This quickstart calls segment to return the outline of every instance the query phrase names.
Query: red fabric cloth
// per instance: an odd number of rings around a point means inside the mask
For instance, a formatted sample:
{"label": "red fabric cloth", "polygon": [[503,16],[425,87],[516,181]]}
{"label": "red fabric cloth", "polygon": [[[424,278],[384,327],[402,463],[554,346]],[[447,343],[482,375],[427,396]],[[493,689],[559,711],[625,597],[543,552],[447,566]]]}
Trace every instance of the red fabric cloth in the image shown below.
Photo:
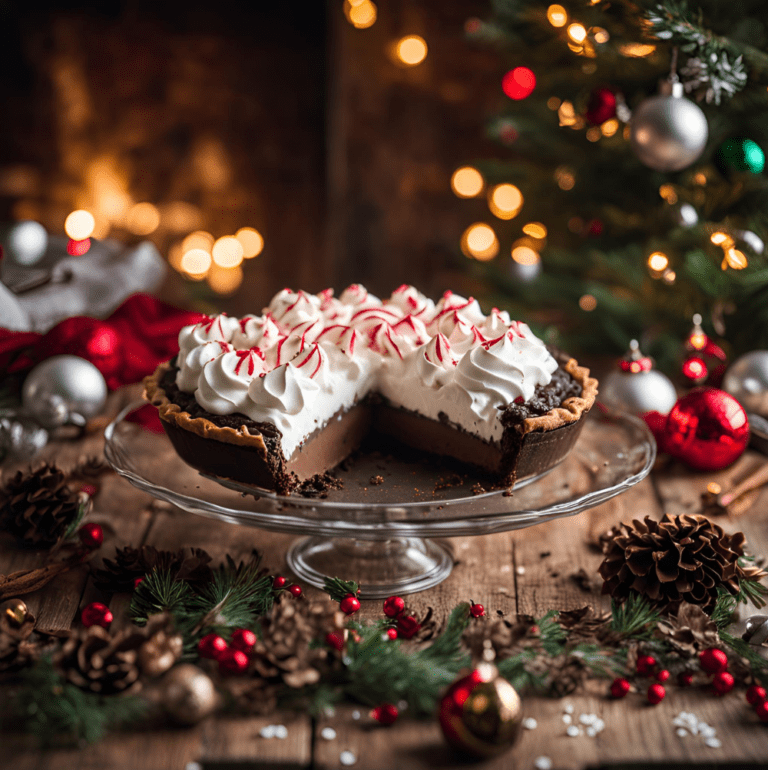
{"label": "red fabric cloth", "polygon": [[109,318],[102,320],[81,316],[66,319],[44,334],[29,332],[14,332],[0,328],[0,373],[14,373],[26,371],[41,361],[58,354],[71,354],[90,360],[103,374],[110,389],[137,382],[154,370],[159,363],[170,358],[178,352],[178,333],[182,327],[199,321],[203,316],[199,313],[178,309],[146,294],[135,294],[128,298]]}

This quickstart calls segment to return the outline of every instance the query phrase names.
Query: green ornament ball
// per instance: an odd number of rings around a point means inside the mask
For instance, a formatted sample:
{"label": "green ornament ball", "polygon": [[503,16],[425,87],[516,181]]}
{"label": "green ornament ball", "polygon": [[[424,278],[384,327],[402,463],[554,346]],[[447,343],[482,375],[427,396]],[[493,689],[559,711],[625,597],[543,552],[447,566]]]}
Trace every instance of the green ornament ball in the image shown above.
{"label": "green ornament ball", "polygon": [[752,174],[760,174],[765,168],[765,154],[762,148],[753,140],[745,138],[731,138],[723,142],[718,149],[715,156],[715,163],[721,171],[733,171],[748,172]]}

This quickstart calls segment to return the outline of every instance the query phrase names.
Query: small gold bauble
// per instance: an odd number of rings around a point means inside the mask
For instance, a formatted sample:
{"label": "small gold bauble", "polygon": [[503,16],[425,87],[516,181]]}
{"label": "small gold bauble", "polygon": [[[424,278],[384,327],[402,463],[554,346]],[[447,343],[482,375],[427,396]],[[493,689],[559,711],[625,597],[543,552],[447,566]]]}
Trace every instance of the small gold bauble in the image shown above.
{"label": "small gold bauble", "polygon": [[522,705],[518,694],[509,682],[499,676],[494,665],[483,662],[467,675],[455,681],[442,700],[440,710],[440,721],[443,732],[449,743],[461,751],[477,757],[491,757],[506,751],[517,739],[522,725]]}
{"label": "small gold bauble", "polygon": [[217,703],[217,695],[212,680],[199,668],[191,664],[182,664],[171,669],[161,682],[161,702],[165,710],[174,721],[180,724],[190,725],[195,724],[211,714],[215,710]]}
{"label": "small gold bauble", "polygon": [[28,613],[28,609],[26,604],[20,599],[17,598],[4,601],[0,606],[0,617],[8,623],[11,627],[18,628],[23,624],[27,617]]}

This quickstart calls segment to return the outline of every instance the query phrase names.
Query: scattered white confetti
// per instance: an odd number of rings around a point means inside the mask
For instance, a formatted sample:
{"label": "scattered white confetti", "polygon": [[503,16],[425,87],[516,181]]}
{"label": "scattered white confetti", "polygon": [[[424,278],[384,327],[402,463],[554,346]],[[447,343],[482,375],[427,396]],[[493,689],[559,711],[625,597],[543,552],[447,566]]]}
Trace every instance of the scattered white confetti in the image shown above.
{"label": "scattered white confetti", "polygon": [[528,730],[532,730],[537,728],[538,724],[536,718],[528,717],[523,720],[522,724],[524,728]]}
{"label": "scattered white confetti", "polygon": [[203,770],[202,766],[197,762],[193,761],[186,763],[185,770]]}
{"label": "scattered white confetti", "polygon": [[683,727],[679,727],[676,732],[679,737],[685,737],[689,734],[687,730]]}
{"label": "scattered white confetti", "polygon": [[361,712],[358,710],[353,710],[352,715],[353,720],[359,720],[361,717]]}
{"label": "scattered white confetti", "polygon": [[516,568],[516,573],[521,576],[525,574],[526,570],[525,566],[520,566]]}
{"label": "scattered white confetti", "polygon": [[537,770],[550,770],[553,766],[552,760],[546,756],[540,756],[535,759],[534,764],[534,768]]}
{"label": "scattered white confetti", "polygon": [[331,741],[335,739],[337,734],[333,728],[329,727],[326,727],[321,730],[321,737],[325,740]]}
{"label": "scattered white confetti", "polygon": [[570,703],[566,703],[564,706],[564,712],[567,714],[573,714],[574,710],[574,706]]}
{"label": "scattered white confetti", "polygon": [[599,718],[594,722],[593,726],[594,728],[598,733],[604,730],[605,726],[605,722],[601,719]]}
{"label": "scattered white confetti", "polygon": [[408,709],[408,702],[405,700],[401,700],[397,702],[397,707],[399,711],[404,711]]}
{"label": "scattered white confetti", "polygon": [[566,730],[566,734],[570,737],[576,737],[580,735],[581,731],[578,726],[574,725],[570,725]]}
{"label": "scattered white confetti", "polygon": [[500,572],[505,573],[511,572],[511,566],[509,565],[502,565],[500,569]]}
{"label": "scattered white confetti", "polygon": [[264,738],[269,739],[275,737],[275,725],[267,725],[259,730],[259,735]]}
{"label": "scattered white confetti", "polygon": [[286,739],[288,735],[288,728],[284,725],[274,725],[274,736],[279,739]]}
{"label": "scattered white confetti", "polygon": [[586,732],[587,736],[591,737],[595,737],[596,736],[598,731],[592,726],[590,726],[586,728]]}
{"label": "scattered white confetti", "polygon": [[572,718],[570,714],[567,713],[562,715],[562,720],[566,725],[571,724],[572,720]]}
{"label": "scattered white confetti", "polygon": [[720,748],[722,744],[720,740],[715,737],[708,737],[705,741],[706,745],[711,748]]}
{"label": "scattered white confetti", "polygon": [[591,725],[596,721],[597,717],[595,714],[582,714],[578,717],[580,722],[585,725]]}
{"label": "scattered white confetti", "polygon": [[357,759],[356,755],[352,752],[348,750],[341,752],[339,760],[341,764],[345,766],[350,766],[356,763]]}
{"label": "scattered white confetti", "polygon": [[352,658],[348,655],[344,655],[342,659],[342,661],[345,666],[349,666],[352,662]]}

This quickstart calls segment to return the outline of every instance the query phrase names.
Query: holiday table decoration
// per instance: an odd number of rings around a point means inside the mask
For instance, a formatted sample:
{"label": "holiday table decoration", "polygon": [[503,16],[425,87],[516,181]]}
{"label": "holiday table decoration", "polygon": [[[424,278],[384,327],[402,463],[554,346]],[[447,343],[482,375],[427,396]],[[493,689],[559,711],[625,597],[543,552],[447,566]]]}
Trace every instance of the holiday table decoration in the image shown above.
{"label": "holiday table decoration", "polygon": [[677,399],[677,393],[671,380],[662,373],[654,368],[653,361],[641,352],[637,340],[630,340],[628,353],[617,362],[617,366],[601,381],[599,398],[604,403],[615,408],[642,415],[652,412],[666,415],[674,405]]}
{"label": "holiday table decoration", "polygon": [[163,679],[161,683],[161,703],[165,711],[175,723],[182,725],[192,725],[198,723],[215,711],[218,699],[214,684],[210,677],[198,667],[192,664],[182,664],[172,669]]}

